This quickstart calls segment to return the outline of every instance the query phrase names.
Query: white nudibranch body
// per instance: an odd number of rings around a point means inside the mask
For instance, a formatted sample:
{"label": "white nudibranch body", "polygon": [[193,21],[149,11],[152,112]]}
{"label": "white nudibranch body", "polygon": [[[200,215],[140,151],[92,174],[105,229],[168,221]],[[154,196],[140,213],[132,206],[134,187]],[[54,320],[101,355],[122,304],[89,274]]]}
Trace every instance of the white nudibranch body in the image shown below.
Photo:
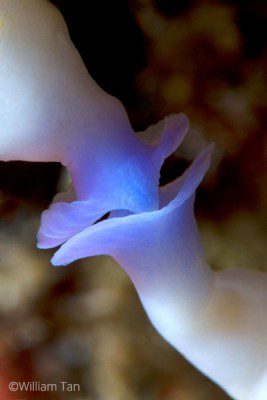
{"label": "white nudibranch body", "polygon": [[155,327],[161,335],[201,371],[214,381],[236,400],[267,400],[267,320],[266,315],[267,293],[267,276],[263,273],[238,268],[217,272],[212,271],[207,264],[200,240],[193,212],[194,196],[197,187],[208,168],[212,149],[210,147],[203,151],[188,170],[174,182],[159,189],[160,209],[155,211],[114,217],[85,229],[62,245],[52,259],[52,263],[56,266],[65,265],[79,258],[104,254],[112,256],[127,273],[133,282],[148,316]]}
{"label": "white nudibranch body", "polygon": [[[183,114],[170,116],[147,130],[148,141],[143,140],[133,132],[124,108],[118,100],[104,92],[89,75],[78,53],[70,39],[66,25],[59,11],[46,0],[0,0],[0,160],[57,161],[66,166],[72,176],[72,186],[69,191],[56,197],[50,209],[43,214],[41,227],[38,235],[39,247],[48,248],[63,244],[51,260],[54,265],[64,265],[83,257],[105,254],[110,255],[124,268],[133,282],[150,319],[162,336],[204,373],[216,382],[237,400],[267,400],[267,321],[266,314],[267,292],[267,278],[265,274],[236,268],[221,272],[213,272],[207,265],[199,237],[193,211],[195,191],[209,166],[212,148],[203,151],[188,170],[174,182],[158,189],[159,172],[164,159],[174,151],[186,132],[189,122]],[[105,214],[112,211],[108,219],[92,225]]]}
{"label": "white nudibranch body", "polygon": [[[148,145],[137,136],[132,129],[125,110],[119,100],[103,91],[90,76],[81,58],[70,39],[64,19],[56,8],[46,0],[0,0],[0,160],[57,161],[66,166],[71,175],[77,200],[92,200],[92,212],[98,216],[105,207],[104,213],[117,208],[126,208],[136,212],[155,209],[159,206],[157,188],[160,167],[163,161],[174,149],[178,145],[176,133],[185,132],[188,124],[187,118],[182,115],[171,121],[176,126],[174,130],[168,130],[171,136],[167,138],[163,135],[159,142],[153,145]],[[98,209],[101,202],[103,206]]]}

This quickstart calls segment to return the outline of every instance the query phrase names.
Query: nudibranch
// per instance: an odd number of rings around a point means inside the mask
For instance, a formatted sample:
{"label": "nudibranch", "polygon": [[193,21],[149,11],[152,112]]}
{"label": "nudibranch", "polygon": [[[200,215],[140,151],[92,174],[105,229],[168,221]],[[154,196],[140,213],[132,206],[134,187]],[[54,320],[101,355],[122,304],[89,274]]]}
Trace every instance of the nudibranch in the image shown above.
{"label": "nudibranch", "polygon": [[[263,273],[237,268],[214,273],[208,266],[200,240],[193,210],[195,192],[209,166],[212,150],[211,146],[201,153],[183,175],[171,183],[158,189],[159,172],[164,159],[173,152],[183,138],[188,126],[188,119],[182,114],[168,117],[147,131],[147,136],[156,137],[154,141],[142,139],[134,133],[122,104],[99,87],[90,76],[70,39],[66,25],[59,11],[46,0],[0,0],[0,159],[4,161],[14,160],[60,162],[68,169],[72,178],[72,186],[69,191],[56,197],[50,209],[43,215],[39,238],[39,247],[52,247],[62,244],[51,261],[56,266],[65,265],[80,258],[104,254],[112,256],[125,270],[133,282],[150,320],[161,335],[198,368],[238,400],[267,400],[267,321],[265,308],[267,301],[267,276]],[[95,223],[105,214],[111,211],[109,218]]]}
{"label": "nudibranch", "polygon": [[1,0],[0,8],[0,160],[7,161],[14,160],[56,162],[62,163],[70,172],[75,198],[79,201],[88,201],[87,207],[93,222],[110,210],[125,208],[135,212],[148,211],[158,208],[158,195],[157,188],[160,168],[164,159],[171,153],[178,144],[180,132],[185,132],[188,122],[184,115],[169,119],[165,119],[161,125],[162,135],[152,146],[139,138],[132,129],[126,112],[120,101],[103,91],[90,76],[79,54],[71,41],[64,19],[56,7],[46,0]]}
{"label": "nudibranch", "polygon": [[122,216],[113,216],[83,230],[63,244],[51,261],[56,266],[66,265],[76,259],[103,254],[112,256],[128,274],[135,286],[148,317],[161,335],[200,370],[228,392],[234,398],[240,400],[267,400],[267,321],[266,314],[267,292],[267,276],[263,273],[238,268],[217,272],[211,270],[206,261],[199,237],[193,210],[195,191],[209,166],[212,148],[208,147],[197,158],[185,173],[175,181],[159,189],[160,208],[154,211],[135,214],[125,212]]}

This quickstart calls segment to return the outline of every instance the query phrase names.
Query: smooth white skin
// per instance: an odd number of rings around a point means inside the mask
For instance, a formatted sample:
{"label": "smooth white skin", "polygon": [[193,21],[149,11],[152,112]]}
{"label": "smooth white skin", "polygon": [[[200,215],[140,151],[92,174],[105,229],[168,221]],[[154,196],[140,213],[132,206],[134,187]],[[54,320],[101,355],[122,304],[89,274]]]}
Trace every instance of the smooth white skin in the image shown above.
{"label": "smooth white skin", "polygon": [[[145,144],[133,131],[124,108],[118,100],[104,92],[89,75],[82,60],[70,39],[66,25],[59,11],[46,0],[0,0],[0,160],[51,161],[58,161],[67,167],[71,175],[77,200],[84,201],[90,199],[97,205],[105,200],[106,205],[105,212],[118,208],[126,208],[136,212],[155,209],[159,206],[157,188],[160,168],[164,160],[176,146],[176,136],[163,138],[154,145]],[[179,130],[186,131],[188,124],[187,118],[181,115],[175,119]]]}
{"label": "smooth white skin", "polygon": [[212,271],[207,264],[200,240],[193,212],[194,192],[208,167],[211,153],[211,147],[203,152],[181,178],[159,190],[161,206],[160,210],[110,219],[99,223],[84,230],[65,243],[54,256],[52,263],[56,266],[65,265],[79,258],[103,254],[110,255],[125,269],[134,284],[150,320],[161,335],[199,369],[213,380],[237,400],[267,400],[267,322],[266,313],[267,291],[267,276],[263,273],[238,268],[217,272]]}
{"label": "smooth white skin", "polygon": [[[82,257],[108,253],[119,262],[133,281],[148,315],[155,327],[168,341],[197,367],[238,400],[267,400],[267,321],[265,307],[267,299],[267,279],[265,274],[236,268],[215,274],[207,265],[199,239],[193,212],[194,192],[209,164],[210,151],[204,152],[182,177],[158,192],[157,187],[160,167],[165,157],[173,151],[186,131],[188,124],[187,118],[183,115],[167,118],[156,128],[162,131],[160,139],[152,145],[140,140],[133,132],[124,109],[120,102],[100,89],[89,75],[80,57],[70,40],[66,26],[60,13],[47,0],[0,0],[0,160],[59,161],[69,169],[73,180],[73,191],[57,198],[58,204],[45,215],[40,233],[41,247],[50,247],[67,241],[53,257],[54,265],[66,264]],[[105,212],[122,208],[139,214],[113,213],[110,219],[85,229]],[[58,229],[63,219],[67,219],[62,232]],[[76,220],[77,226],[69,225]]]}

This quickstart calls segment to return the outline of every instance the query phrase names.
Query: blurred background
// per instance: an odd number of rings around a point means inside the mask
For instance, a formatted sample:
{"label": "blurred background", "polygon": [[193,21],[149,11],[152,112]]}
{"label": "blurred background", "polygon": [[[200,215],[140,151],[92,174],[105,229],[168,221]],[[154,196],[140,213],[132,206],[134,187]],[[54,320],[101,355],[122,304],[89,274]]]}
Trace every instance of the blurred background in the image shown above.
{"label": "blurred background", "polygon": [[[170,113],[186,112],[192,124],[186,140],[173,156],[166,160],[161,172],[161,184],[171,181],[183,171],[198,152],[209,142],[214,141],[216,146],[212,167],[198,191],[196,206],[196,213],[210,265],[217,269],[239,266],[267,271],[267,242],[266,238],[267,212],[267,89],[267,2],[263,0],[198,0],[54,0],[66,19],[72,39],[80,52],[91,74],[101,87],[119,98],[126,107],[131,121],[136,131],[144,129]],[[98,257],[77,262],[65,269],[55,269],[49,263],[53,252],[36,250],[35,245],[41,212],[46,208],[64,180],[64,174],[58,164],[0,163],[0,399],[132,400],[227,400],[228,396],[196,370],[164,341],[155,331],[148,321],[130,281],[121,269],[108,257]],[[8,390],[8,381],[20,381],[51,383],[65,381],[81,384],[80,393],[43,393],[11,394]]]}

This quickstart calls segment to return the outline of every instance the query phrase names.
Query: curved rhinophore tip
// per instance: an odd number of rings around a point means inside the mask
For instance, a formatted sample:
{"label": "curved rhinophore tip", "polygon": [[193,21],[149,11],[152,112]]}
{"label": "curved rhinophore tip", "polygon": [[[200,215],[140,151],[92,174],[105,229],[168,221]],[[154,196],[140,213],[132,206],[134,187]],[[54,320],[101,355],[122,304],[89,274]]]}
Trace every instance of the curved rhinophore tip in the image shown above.
{"label": "curved rhinophore tip", "polygon": [[189,119],[185,114],[181,113],[179,114],[173,114],[166,117],[160,121],[156,124],[152,125],[143,132],[139,133],[140,137],[148,144],[154,146],[155,157],[158,157],[158,163],[162,163],[164,159],[171,155],[175,151],[182,141],[189,128]]}
{"label": "curved rhinophore tip", "polygon": [[184,138],[189,128],[189,119],[185,114],[182,113],[170,115],[164,118],[163,122],[164,126],[157,152],[162,155],[164,159],[171,155],[178,147]]}
{"label": "curved rhinophore tip", "polygon": [[197,188],[200,184],[208,170],[210,166],[213,152],[214,150],[214,145],[215,144],[211,143],[201,152],[190,166],[186,170],[181,177],[179,177],[174,181],[164,186],[159,188],[160,208],[168,206],[172,207],[172,206],[176,207],[186,201],[195,192]]}

